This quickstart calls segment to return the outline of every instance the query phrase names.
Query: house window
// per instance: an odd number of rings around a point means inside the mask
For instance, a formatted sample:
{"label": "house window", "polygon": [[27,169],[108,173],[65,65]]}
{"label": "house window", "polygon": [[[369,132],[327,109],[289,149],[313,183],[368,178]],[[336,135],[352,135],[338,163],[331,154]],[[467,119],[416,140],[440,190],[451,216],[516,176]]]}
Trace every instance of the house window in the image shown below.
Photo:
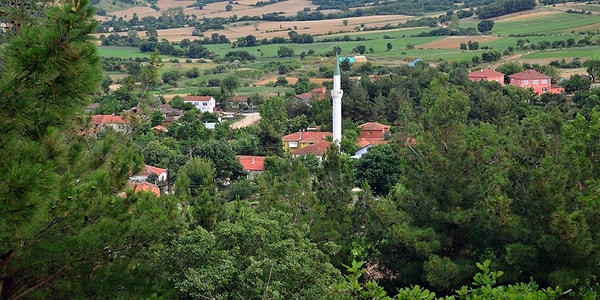
{"label": "house window", "polygon": [[539,84],[539,80],[533,80],[533,84],[535,85]]}
{"label": "house window", "polygon": [[205,102],[202,103],[203,106],[207,106],[207,103]]}
{"label": "house window", "polygon": [[297,148],[298,146],[298,142],[294,141],[290,141],[289,144],[289,148]]}
{"label": "house window", "polygon": [[542,92],[547,92],[547,88],[545,87],[543,87],[542,90]]}
{"label": "house window", "polygon": [[529,85],[529,80],[524,80],[524,85]]}
{"label": "house window", "polygon": [[548,84],[548,80],[547,79],[543,79],[542,82],[542,84]]}

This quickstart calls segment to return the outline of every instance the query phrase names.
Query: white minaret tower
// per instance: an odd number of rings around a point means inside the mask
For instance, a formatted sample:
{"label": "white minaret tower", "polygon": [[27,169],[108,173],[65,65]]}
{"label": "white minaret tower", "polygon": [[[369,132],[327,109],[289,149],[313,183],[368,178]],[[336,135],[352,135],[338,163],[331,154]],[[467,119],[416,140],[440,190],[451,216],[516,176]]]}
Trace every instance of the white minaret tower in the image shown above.
{"label": "white minaret tower", "polygon": [[339,60],[336,54],[333,78],[333,88],[331,92],[333,109],[332,119],[333,135],[333,142],[339,146],[341,141],[342,133],[342,101],[343,92],[341,89],[341,81],[339,67]]}

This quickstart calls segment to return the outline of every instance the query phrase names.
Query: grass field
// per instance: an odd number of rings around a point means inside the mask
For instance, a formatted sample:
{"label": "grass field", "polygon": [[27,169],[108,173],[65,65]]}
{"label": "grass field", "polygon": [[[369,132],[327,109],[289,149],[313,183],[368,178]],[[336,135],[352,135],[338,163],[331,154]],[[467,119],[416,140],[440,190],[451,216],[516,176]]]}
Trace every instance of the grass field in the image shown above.
{"label": "grass field", "polygon": [[[226,73],[218,74],[210,73],[219,64],[215,62],[196,63],[185,63],[185,58],[179,58],[180,63],[169,62],[175,57],[161,56],[163,63],[160,73],[170,70],[178,70],[182,72],[193,67],[198,67],[201,71],[200,78],[179,81],[177,88],[163,87],[161,94],[195,93],[200,86],[205,86],[208,80],[222,78],[232,72],[236,73],[242,85],[235,92],[247,95],[254,93],[285,93],[290,87],[263,86],[269,82],[274,82],[279,76],[276,69],[266,70],[262,67],[267,63],[278,62],[297,65],[295,70],[287,75],[294,81],[295,77],[308,75],[312,78],[319,73],[318,68],[324,65],[331,67],[334,58],[324,56],[336,47],[341,47],[341,56],[355,56],[360,54],[352,50],[359,45],[364,45],[366,49],[364,56],[375,64],[391,66],[405,64],[417,58],[421,58],[427,63],[436,63],[444,60],[449,62],[467,60],[488,50],[465,51],[459,49],[459,44],[470,40],[478,41],[480,45],[500,51],[516,46],[518,39],[529,40],[532,44],[544,41],[550,42],[572,38],[578,40],[584,36],[581,31],[594,32],[600,28],[600,14],[584,15],[563,12],[571,6],[559,7],[561,8],[541,7],[535,10],[504,16],[495,20],[495,25],[489,36],[439,37],[412,37],[417,34],[435,29],[428,27],[371,31],[351,31],[356,26],[350,26],[350,31],[324,35],[314,35],[315,43],[307,44],[288,44],[260,45],[255,47],[233,48],[231,44],[204,45],[211,51],[222,57],[228,52],[235,50],[247,51],[258,58],[254,63],[245,63],[238,69],[228,69]],[[570,59],[578,56],[583,60],[600,59],[600,46],[582,48],[550,49],[543,51],[516,51],[513,55],[495,63],[497,65],[512,61],[548,63],[553,60]],[[100,56],[110,56],[126,58],[149,57],[149,53],[142,53],[135,47],[98,47]],[[291,47],[294,51],[294,58],[277,58],[277,50],[281,47]],[[460,21],[460,27],[476,27],[480,20],[469,18]],[[361,37],[364,41],[342,41],[322,42],[327,39],[345,38],[352,39]],[[311,50],[315,51],[315,56],[309,56],[300,62],[300,54]],[[582,9],[591,10],[582,5],[578,5],[572,9]],[[596,41],[600,36],[596,35],[591,40]],[[520,36],[511,38],[510,34]],[[391,49],[387,50],[390,43]]]}
{"label": "grass field", "polygon": [[538,59],[542,58],[546,59],[551,58],[576,57],[596,59],[600,59],[600,46],[594,46],[592,47],[579,48],[559,49],[553,49],[531,53],[523,56],[522,59]]}
{"label": "grass field", "polygon": [[151,55],[147,53],[143,53],[138,49],[140,48],[130,47],[106,46],[97,47],[99,55],[105,57],[110,57],[131,58],[144,57],[148,57]]}
{"label": "grass field", "polygon": [[548,34],[563,34],[570,33],[573,31],[578,32],[580,28],[592,25],[597,25],[596,28],[600,28],[600,15],[586,15],[567,13],[556,13],[549,15],[542,15],[538,17],[506,22],[496,21],[493,30],[494,33],[502,36],[507,36],[511,34],[527,35]]}

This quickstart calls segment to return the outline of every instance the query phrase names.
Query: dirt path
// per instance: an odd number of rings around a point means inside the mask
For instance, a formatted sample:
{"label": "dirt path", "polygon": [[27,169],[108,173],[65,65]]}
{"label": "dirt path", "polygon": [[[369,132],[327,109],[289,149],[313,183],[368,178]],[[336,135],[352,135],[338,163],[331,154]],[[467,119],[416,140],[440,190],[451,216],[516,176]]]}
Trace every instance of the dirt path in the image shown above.
{"label": "dirt path", "polygon": [[248,114],[244,114],[244,118],[232,124],[230,128],[235,129],[246,127],[253,125],[258,122],[261,118],[261,116],[257,113],[250,113]]}

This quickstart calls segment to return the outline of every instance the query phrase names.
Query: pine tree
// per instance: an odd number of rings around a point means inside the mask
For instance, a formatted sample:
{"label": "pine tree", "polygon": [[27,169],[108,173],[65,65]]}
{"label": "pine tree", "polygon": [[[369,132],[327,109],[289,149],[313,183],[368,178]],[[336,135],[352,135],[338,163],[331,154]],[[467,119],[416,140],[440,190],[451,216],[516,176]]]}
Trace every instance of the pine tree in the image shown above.
{"label": "pine tree", "polygon": [[142,164],[141,156],[130,138],[111,130],[95,135],[90,135],[86,117],[81,115],[91,93],[98,89],[102,74],[94,45],[89,36],[94,30],[96,23],[93,18],[93,11],[86,0],[49,8],[45,17],[31,18],[9,34],[7,43],[0,51],[0,170],[1,177],[0,192],[0,299],[41,298],[54,298],[123,297],[139,296],[136,291],[152,292],[140,286],[152,281],[147,264],[142,263],[145,250],[161,240],[162,228],[171,228],[176,223],[175,204],[170,199],[158,201],[151,195],[131,195],[124,198],[117,195],[126,188],[126,181]]}

